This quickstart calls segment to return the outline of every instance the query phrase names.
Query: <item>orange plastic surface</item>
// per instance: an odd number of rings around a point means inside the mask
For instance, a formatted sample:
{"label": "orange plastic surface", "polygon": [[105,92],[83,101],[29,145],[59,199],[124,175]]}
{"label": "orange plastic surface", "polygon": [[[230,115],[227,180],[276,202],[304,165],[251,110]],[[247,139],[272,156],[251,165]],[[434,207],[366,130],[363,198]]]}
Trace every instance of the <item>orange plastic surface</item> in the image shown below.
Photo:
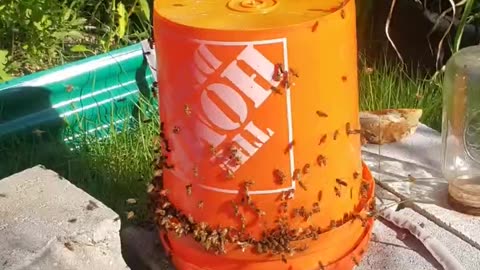
{"label": "orange plastic surface", "polygon": [[[242,222],[234,213],[232,200],[240,204],[244,181],[254,182],[247,191],[252,200],[266,215],[260,215],[248,208],[240,206],[240,212],[246,221],[246,231],[258,239],[265,230],[274,227],[279,216],[279,197],[283,192],[293,190],[294,197],[288,202],[288,211],[302,207],[309,210],[318,202],[321,211],[307,220],[289,215],[289,226],[306,228],[311,225],[327,228],[331,223],[363,209],[367,199],[360,196],[362,177],[370,182],[362,165],[359,133],[351,132],[359,128],[359,119],[354,1],[348,1],[345,5],[340,1],[308,1],[320,6],[315,16],[305,10],[307,1],[279,1],[277,7],[261,12],[232,11],[228,6],[228,1],[179,1],[177,7],[173,1],[156,1],[154,23],[158,70],[160,116],[172,151],[165,153],[174,169],[164,171],[164,188],[169,190],[169,199],[181,212],[190,214],[196,222],[205,222],[214,227],[240,227]],[[310,269],[320,261],[334,269],[350,269],[353,264],[352,256],[368,242],[371,222],[365,226],[359,219],[322,234],[317,240],[306,242],[309,247],[307,251],[288,257],[288,264],[284,264],[278,256],[259,255],[248,249],[243,252],[232,245],[224,255],[212,255],[188,237],[167,236],[173,253],[173,261],[179,269],[291,269]],[[274,17],[285,14],[285,21],[267,22],[266,18]],[[222,17],[222,22],[213,23],[198,14],[205,14],[214,21]],[[186,9],[177,16],[169,7]],[[239,21],[246,22],[255,21],[240,30]],[[305,14],[302,20],[292,13]],[[216,11],[202,13],[206,7]],[[278,171],[286,176],[281,182]]]}
{"label": "orange plastic surface", "polygon": [[247,31],[274,28],[282,28],[295,26],[315,20],[327,15],[339,9],[349,1],[345,0],[323,0],[319,1],[305,0],[226,0],[222,1],[216,0],[162,0],[160,1],[155,1],[155,11],[158,16],[180,25],[191,27],[218,30],[228,30]]}
{"label": "orange plastic surface", "polygon": [[[288,258],[287,263],[278,260],[266,259],[264,256],[257,260],[243,260],[242,258],[232,259],[207,253],[202,250],[197,248],[195,243],[186,244],[179,241],[175,236],[168,235],[164,232],[159,233],[161,241],[166,251],[171,257],[173,262],[177,269],[188,270],[248,270],[278,269],[297,270],[346,270],[351,269],[359,263],[367,250],[373,228],[374,219],[369,217],[361,234],[353,236],[347,232],[353,227],[347,225],[347,224],[330,232],[335,238],[316,250],[311,250],[301,256],[297,256],[293,258]],[[374,203],[374,199],[375,185],[374,180],[368,168],[363,163],[363,180],[369,184],[368,199],[363,201],[359,204],[358,208],[362,209]],[[338,259],[329,262],[327,253],[333,253]],[[350,249],[340,254],[341,247],[351,245]],[[323,268],[318,265],[322,264]]]}

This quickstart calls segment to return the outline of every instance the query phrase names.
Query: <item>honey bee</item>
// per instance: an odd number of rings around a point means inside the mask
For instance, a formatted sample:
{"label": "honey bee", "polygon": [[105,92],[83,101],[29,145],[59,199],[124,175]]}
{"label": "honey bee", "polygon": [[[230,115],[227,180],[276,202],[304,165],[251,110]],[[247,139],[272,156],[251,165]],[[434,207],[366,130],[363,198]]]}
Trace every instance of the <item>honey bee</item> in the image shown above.
{"label": "honey bee", "polygon": [[299,77],[299,76],[298,72],[297,72],[291,68],[290,67],[289,72],[290,74],[297,78]]}
{"label": "honey bee", "polygon": [[295,191],[291,190],[287,192],[287,195],[286,199],[289,200],[293,199],[294,195],[294,192]]}
{"label": "honey bee", "polygon": [[347,186],[347,183],[344,181],[338,178],[337,177],[336,181],[339,185],[346,186]]}
{"label": "honey bee", "polygon": [[233,156],[230,158],[230,159],[234,161],[234,165],[236,166],[240,166],[241,164],[241,156],[237,155]]}
{"label": "honey bee", "polygon": [[289,152],[293,147],[295,145],[295,141],[291,141],[293,142],[290,142],[284,152],[284,154],[290,153]]}
{"label": "honey bee", "polygon": [[301,216],[301,212],[299,208],[294,208],[292,211],[292,217],[295,218]]}
{"label": "honey bee", "polygon": [[340,13],[342,19],[345,19],[345,11],[343,8]]}
{"label": "honey bee", "polygon": [[308,174],[310,171],[310,164],[306,163],[308,164],[305,164],[303,168],[303,172],[304,174]]}
{"label": "honey bee", "polygon": [[192,184],[189,184],[185,186],[187,195],[190,196],[192,193]]}
{"label": "honey bee", "polygon": [[283,72],[283,65],[281,64],[276,64],[275,67],[275,69],[272,80],[279,82],[277,81],[281,81],[284,70]]}
{"label": "honey bee", "polygon": [[71,85],[67,85],[66,90],[66,92],[71,93],[74,89],[75,88]]}
{"label": "honey bee", "polygon": [[283,184],[286,180],[286,176],[281,170],[277,169],[275,169],[274,173],[276,177],[278,182],[280,183],[278,184]]}
{"label": "honey bee", "polygon": [[342,78],[341,78],[343,82],[346,82],[347,80],[347,76],[342,76]]}
{"label": "honey bee", "polygon": [[321,155],[320,154],[317,158],[317,164],[320,166],[325,166],[327,165],[327,161],[325,156]]}
{"label": "honey bee", "polygon": [[284,88],[287,89],[290,87],[290,82],[288,78],[288,73],[285,73],[284,76],[285,77],[284,82]]}
{"label": "honey bee", "polygon": [[323,194],[322,190],[320,190],[317,195],[317,199],[319,203],[322,199],[322,194]]}
{"label": "honey bee", "polygon": [[277,94],[282,94],[281,90],[277,87],[273,86],[270,88],[271,91]]}
{"label": "honey bee", "polygon": [[356,258],[355,257],[354,255],[352,258],[352,260],[357,267],[359,264]]}
{"label": "honey bee", "polygon": [[39,137],[43,135],[42,134],[46,133],[46,131],[38,129],[36,129],[32,131],[32,135],[33,134]]}
{"label": "honey bee", "polygon": [[312,212],[307,212],[309,213],[305,213],[304,216],[304,220],[307,222],[309,222],[313,214]]}
{"label": "honey bee", "polygon": [[314,204],[313,202],[312,211],[313,213],[317,213],[321,211],[320,210],[319,204],[320,203],[316,202]]}
{"label": "honey bee", "polygon": [[249,190],[247,189],[255,184],[255,181],[252,180],[248,180],[244,182],[244,187],[245,185],[246,190]]}
{"label": "honey bee", "polygon": [[164,209],[168,208],[171,204],[171,203],[167,201],[166,203],[165,201],[161,207],[163,209]]}
{"label": "honey bee", "polygon": [[330,229],[333,229],[337,227],[337,224],[335,220],[331,220],[330,223],[330,227],[329,225]]}
{"label": "honey bee", "polygon": [[246,228],[246,218],[243,216],[240,217],[241,223],[241,228],[243,232]]}
{"label": "honey bee", "polygon": [[319,117],[328,117],[328,114],[325,113],[321,111],[317,110],[316,113]]}
{"label": "honey bee", "polygon": [[348,222],[350,215],[348,213],[344,213],[343,220],[342,221],[344,224]]}
{"label": "honey bee", "polygon": [[255,209],[255,210],[258,216],[261,217],[266,215],[266,212],[260,209],[256,208]]}
{"label": "honey bee", "polygon": [[353,199],[353,187],[351,187],[350,190],[350,198]]}
{"label": "honey bee", "polygon": [[126,203],[129,204],[136,204],[137,202],[137,200],[133,198],[130,198],[126,200]]}
{"label": "honey bee", "polygon": [[74,250],[73,246],[71,242],[65,242],[64,244],[65,248],[66,248],[71,251],[75,251]]}
{"label": "honey bee", "polygon": [[87,206],[86,207],[87,210],[91,211],[97,208],[98,208],[98,206],[94,201],[90,200],[89,201],[89,202]]}
{"label": "honey bee", "polygon": [[351,127],[349,122],[347,122],[345,127],[346,129],[346,134],[349,135],[351,130]]}
{"label": "honey bee", "polygon": [[298,181],[300,187],[306,191],[308,190],[307,186],[306,185],[303,181],[299,180],[301,181]]}
{"label": "honey bee", "polygon": [[176,126],[174,126],[173,131],[174,134],[176,134],[180,133],[180,127]]}
{"label": "honey bee", "polygon": [[77,220],[77,218],[71,218],[73,219],[69,219],[68,222],[71,223],[75,223]]}
{"label": "honey bee", "polygon": [[194,177],[198,177],[199,175],[199,170],[197,166],[196,165],[193,169],[193,173]]}
{"label": "honey bee", "polygon": [[211,144],[209,146],[209,150],[212,155],[215,156],[217,155],[217,151],[215,147]]}
{"label": "honey bee", "polygon": [[312,27],[312,32],[315,32],[317,30],[319,23],[317,20],[314,25]]}
{"label": "honey bee", "polygon": [[163,170],[161,169],[157,169],[156,171],[155,169],[154,176],[155,177],[159,177],[163,176]]}
{"label": "honey bee", "polygon": [[240,212],[239,211],[239,206],[233,201],[231,201],[232,206],[234,210],[234,215],[235,217],[239,216]]}
{"label": "honey bee", "polygon": [[327,134],[324,134],[321,138],[318,145],[320,145],[326,142],[327,136]]}
{"label": "honey bee", "polygon": [[277,69],[280,74],[283,75],[285,72],[283,65],[284,64],[279,63],[281,64],[277,64]]}
{"label": "honey bee", "polygon": [[233,146],[231,146],[229,150],[232,156],[233,155],[237,155],[239,150],[237,147]]}
{"label": "honey bee", "polygon": [[187,116],[190,116],[192,112],[190,106],[187,104],[185,104],[184,107],[184,111]]}
{"label": "honey bee", "polygon": [[133,211],[129,211],[127,214],[127,220],[131,220],[131,219],[135,218],[135,213]]}
{"label": "honey bee", "polygon": [[339,188],[338,187],[334,187],[334,190],[337,197],[341,197],[341,193]]}
{"label": "honey bee", "polygon": [[226,175],[227,179],[233,179],[235,176],[233,171],[229,169],[227,171],[227,177]]}
{"label": "honey bee", "polygon": [[263,245],[261,243],[257,243],[256,248],[256,252],[260,254],[263,254],[265,252],[263,248]]}
{"label": "honey bee", "polygon": [[283,263],[287,264],[287,260],[285,254],[282,254],[281,257],[282,262],[285,262]]}
{"label": "honey bee", "polygon": [[194,221],[193,216],[189,214],[187,217],[187,221],[192,224],[194,223]]}
{"label": "honey bee", "polygon": [[203,201],[199,201],[197,205],[197,206],[199,209],[203,209],[204,205],[204,202]]}
{"label": "honey bee", "polygon": [[321,261],[320,262],[319,260],[318,265],[320,269],[321,270],[325,270],[325,268]]}
{"label": "honey bee", "polygon": [[282,213],[286,213],[288,210],[288,204],[285,200],[285,202],[282,202],[279,207],[279,212]]}
{"label": "honey bee", "polygon": [[369,184],[365,182],[362,182],[361,186],[360,187],[360,196],[365,199],[368,197]]}
{"label": "honey bee", "polygon": [[301,173],[300,169],[295,169],[293,173],[293,181],[300,181],[301,179]]}
{"label": "honey bee", "polygon": [[339,131],[337,130],[336,129],[333,135],[333,139],[336,140],[339,134]]}
{"label": "honey bee", "polygon": [[356,179],[359,177],[359,173],[355,171],[353,174],[353,178]]}
{"label": "honey bee", "polygon": [[361,134],[361,130],[359,129],[352,129],[354,130],[350,130],[348,134],[350,135]]}

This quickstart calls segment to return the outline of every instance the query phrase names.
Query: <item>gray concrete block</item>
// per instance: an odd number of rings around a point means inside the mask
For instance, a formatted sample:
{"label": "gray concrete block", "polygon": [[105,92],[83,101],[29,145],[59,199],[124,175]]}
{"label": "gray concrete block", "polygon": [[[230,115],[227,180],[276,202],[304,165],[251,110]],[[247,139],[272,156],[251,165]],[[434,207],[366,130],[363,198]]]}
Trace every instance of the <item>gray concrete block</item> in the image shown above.
{"label": "gray concrete block", "polygon": [[0,268],[5,270],[36,269],[102,270],[109,269],[129,269],[122,257],[119,233],[120,227],[120,220],[117,214],[100,202],[55,173],[41,166],[37,166],[6,178],[0,181]]}

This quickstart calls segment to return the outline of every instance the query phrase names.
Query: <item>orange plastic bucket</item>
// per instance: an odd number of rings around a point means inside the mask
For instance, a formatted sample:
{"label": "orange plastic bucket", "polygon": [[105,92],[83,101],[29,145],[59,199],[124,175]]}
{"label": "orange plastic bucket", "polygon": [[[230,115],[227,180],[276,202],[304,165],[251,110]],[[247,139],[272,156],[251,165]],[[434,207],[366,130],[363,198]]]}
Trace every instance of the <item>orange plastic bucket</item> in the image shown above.
{"label": "orange plastic bucket", "polygon": [[163,135],[168,141],[164,153],[170,166],[164,168],[163,187],[157,203],[157,219],[165,246],[171,251],[173,262],[180,269],[351,269],[360,259],[370,235],[373,220],[365,217],[373,196],[373,180],[361,161],[359,126],[354,1],[246,0],[216,1],[155,1],[154,28],[157,58],[160,116],[164,124]]}

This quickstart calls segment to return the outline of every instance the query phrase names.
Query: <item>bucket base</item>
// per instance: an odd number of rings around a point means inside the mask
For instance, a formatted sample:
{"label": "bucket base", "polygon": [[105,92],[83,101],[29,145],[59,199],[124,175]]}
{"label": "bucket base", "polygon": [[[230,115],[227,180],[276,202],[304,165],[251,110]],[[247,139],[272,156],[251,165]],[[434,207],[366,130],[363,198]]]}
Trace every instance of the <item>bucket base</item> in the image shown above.
{"label": "bucket base", "polygon": [[[244,261],[231,261],[227,263],[223,260],[214,268],[199,267],[188,262],[172,250],[170,250],[172,257],[172,262],[178,270],[259,270],[272,269],[279,270],[283,269],[288,270],[348,270],[359,264],[367,249],[373,227],[373,218],[367,222],[366,229],[363,236],[360,240],[355,248],[349,253],[335,262],[325,265],[321,267],[315,253],[290,259],[287,258],[287,263],[277,260],[257,262],[253,262],[249,263]],[[166,246],[166,242],[165,235],[162,235],[161,238],[164,246]]]}
{"label": "bucket base", "polygon": [[[212,262],[216,257],[209,257],[207,262],[203,260],[209,266],[193,264],[192,262],[202,263],[202,260],[197,259],[203,256],[191,253],[190,256],[198,257],[196,259],[186,256],[187,252],[180,250],[175,250],[170,244],[169,237],[165,231],[159,231],[161,241],[166,251],[171,256],[173,265],[179,270],[262,270],[267,269],[284,270],[349,270],[354,268],[361,260],[367,249],[373,228],[374,218],[367,218],[365,223],[364,230],[360,233],[356,242],[348,252],[337,260],[324,265],[319,260],[322,250],[291,258],[288,258],[286,263],[279,259],[275,260],[249,261],[243,260],[227,259],[219,256],[217,261]],[[365,208],[369,205],[374,205],[374,190],[375,182],[367,166],[363,162],[363,180],[370,184],[370,188],[368,198],[365,202]]]}

